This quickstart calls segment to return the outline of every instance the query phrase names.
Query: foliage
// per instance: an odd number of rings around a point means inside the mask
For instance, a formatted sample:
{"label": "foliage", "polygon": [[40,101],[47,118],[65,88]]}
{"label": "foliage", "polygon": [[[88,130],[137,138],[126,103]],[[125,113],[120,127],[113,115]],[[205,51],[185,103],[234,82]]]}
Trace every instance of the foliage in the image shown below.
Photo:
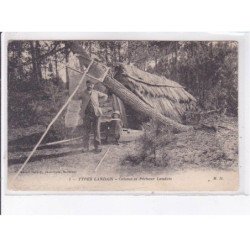
{"label": "foliage", "polygon": [[[90,56],[106,64],[113,69],[119,63],[133,64],[139,68],[154,74],[162,75],[183,85],[198,101],[199,109],[204,110],[222,109],[224,113],[237,116],[238,108],[238,49],[237,42],[229,41],[155,41],[80,41],[81,44]],[[65,64],[69,62],[70,58],[70,41],[11,41],[8,46],[8,92],[10,100],[10,108],[14,115],[12,117],[18,124],[18,116],[23,116],[24,119],[20,119],[19,125],[23,126],[23,120],[27,117],[31,118],[33,106],[37,106],[40,99],[46,98],[49,91],[52,101],[59,104],[57,91],[53,90],[59,88],[62,93],[69,88],[69,79]],[[29,96],[26,104],[16,100],[16,96],[20,96],[23,91],[23,96]],[[46,110],[46,102],[42,108],[42,110]],[[25,113],[20,112],[20,108]]]}
{"label": "foliage", "polygon": [[155,121],[151,120],[149,122],[143,124],[144,133],[138,142],[138,150],[133,154],[127,155],[123,160],[123,165],[127,162],[134,164],[132,165],[142,164],[143,167],[155,167],[153,166],[162,167],[168,167],[168,152],[162,149],[167,145],[172,144],[176,141],[176,137],[174,133],[169,129]]}
{"label": "foliage", "polygon": [[[205,168],[230,169],[238,167],[238,126],[237,117],[219,115],[212,113],[201,116],[199,124],[204,124],[208,127],[194,126],[196,129],[181,133],[175,134],[160,127],[153,121],[144,125],[145,135],[138,141],[136,143],[134,151],[130,150],[126,154],[121,163],[125,166],[132,166],[135,168],[143,168],[147,167],[154,168],[167,168],[168,171],[184,169],[190,168],[195,169]],[[212,129],[216,127],[216,131]]]}
{"label": "foliage", "polygon": [[161,74],[163,71],[165,76],[178,82],[185,86],[189,92],[197,98],[199,106],[204,110],[215,109],[227,109],[228,113],[231,114],[237,115],[238,91],[238,74],[237,43],[233,42],[178,42],[178,49],[169,56],[167,60],[165,59],[160,60],[156,67],[156,71]]}

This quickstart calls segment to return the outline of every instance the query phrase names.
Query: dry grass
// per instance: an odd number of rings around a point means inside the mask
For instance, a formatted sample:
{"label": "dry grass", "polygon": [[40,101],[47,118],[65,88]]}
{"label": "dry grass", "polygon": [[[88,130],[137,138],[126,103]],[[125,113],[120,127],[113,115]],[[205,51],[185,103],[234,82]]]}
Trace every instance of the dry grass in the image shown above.
{"label": "dry grass", "polygon": [[141,98],[144,102],[155,108],[162,113],[172,118],[180,121],[185,111],[192,108],[195,104],[196,101],[194,97],[190,94],[179,84],[162,76],[157,76],[141,70],[133,66],[121,64],[117,68],[116,79],[124,85],[131,91]]}
{"label": "dry grass", "polygon": [[234,117],[222,117],[214,121],[214,125],[218,128],[216,132],[212,130],[204,130],[204,129],[185,132],[173,135],[173,134],[160,133],[157,137],[154,130],[150,136],[150,134],[140,142],[138,142],[137,151],[127,155],[124,159],[123,164],[128,165],[139,166],[148,168],[160,167],[177,171],[192,168],[200,169],[198,168],[235,169],[238,167],[238,138],[237,119]]}

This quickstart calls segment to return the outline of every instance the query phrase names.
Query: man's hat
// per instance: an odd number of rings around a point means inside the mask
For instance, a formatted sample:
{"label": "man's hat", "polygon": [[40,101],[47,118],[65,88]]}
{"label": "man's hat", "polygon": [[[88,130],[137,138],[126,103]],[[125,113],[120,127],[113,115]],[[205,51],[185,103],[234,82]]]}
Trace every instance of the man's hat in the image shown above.
{"label": "man's hat", "polygon": [[87,79],[86,84],[95,84],[93,81],[89,80],[88,81]]}

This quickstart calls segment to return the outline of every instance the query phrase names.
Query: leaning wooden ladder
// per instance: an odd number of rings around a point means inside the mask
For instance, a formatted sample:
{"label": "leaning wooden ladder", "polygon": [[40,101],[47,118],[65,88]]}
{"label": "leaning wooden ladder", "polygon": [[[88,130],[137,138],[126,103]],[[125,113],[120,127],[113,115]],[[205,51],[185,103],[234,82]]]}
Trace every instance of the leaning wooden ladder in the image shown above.
{"label": "leaning wooden ladder", "polygon": [[13,183],[24,168],[39,146],[48,132],[51,127],[58,118],[63,111],[67,106],[80,87],[84,80],[86,76],[90,76],[87,74],[90,68],[94,61],[95,60],[91,60],[91,61],[87,68],[83,74],[77,86],[70,96],[66,102],[61,108],[57,114],[52,120],[37,143],[29,155],[26,160],[18,171],[11,180],[10,183]]}

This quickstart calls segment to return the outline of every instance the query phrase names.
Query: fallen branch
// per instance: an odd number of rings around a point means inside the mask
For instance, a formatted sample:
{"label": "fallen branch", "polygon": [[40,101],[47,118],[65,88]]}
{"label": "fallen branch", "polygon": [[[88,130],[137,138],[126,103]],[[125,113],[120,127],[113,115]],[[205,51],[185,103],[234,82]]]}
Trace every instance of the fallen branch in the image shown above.
{"label": "fallen branch", "polygon": [[238,130],[230,126],[224,126],[220,125],[217,127],[222,128],[229,130],[235,131]]}
{"label": "fallen branch", "polygon": [[194,129],[197,130],[208,130],[212,131],[217,132],[217,130],[218,130],[216,126],[212,125],[202,124],[201,124],[194,126]]}

